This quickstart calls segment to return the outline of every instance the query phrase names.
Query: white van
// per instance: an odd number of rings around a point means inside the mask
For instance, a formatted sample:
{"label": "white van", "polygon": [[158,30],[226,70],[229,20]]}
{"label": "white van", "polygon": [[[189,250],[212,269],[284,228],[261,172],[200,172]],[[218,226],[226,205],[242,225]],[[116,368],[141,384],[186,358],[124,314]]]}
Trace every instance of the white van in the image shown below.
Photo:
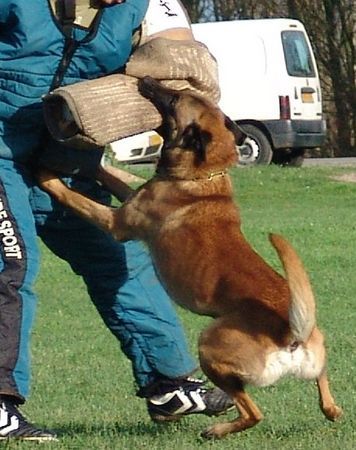
{"label": "white van", "polygon": [[326,127],[322,115],[321,89],[314,55],[304,27],[300,21],[288,19],[261,19],[259,20],[242,20],[197,24],[193,25],[194,34],[196,39],[206,44],[218,61],[221,96],[220,106],[227,115],[243,128],[249,138],[240,149],[242,162],[249,163],[254,162],[268,164],[272,159],[277,163],[297,165],[301,163],[305,148],[318,147],[323,144],[326,134]]}
{"label": "white van", "polygon": [[[220,108],[242,128],[248,136],[239,150],[241,164],[268,164],[272,161],[280,164],[301,165],[305,149],[322,146],[326,135],[326,126],[322,116],[321,89],[314,55],[304,27],[300,21],[289,19],[261,19],[257,20],[239,20],[196,24],[192,25],[194,35],[197,40],[206,44],[218,62],[221,93]],[[139,148],[135,142],[135,154],[131,154],[130,139],[112,144],[112,149],[119,160],[127,162],[142,161],[157,156],[152,150],[152,145],[146,145],[155,133],[144,134],[143,145]],[[159,152],[161,147],[155,138],[155,151]]]}

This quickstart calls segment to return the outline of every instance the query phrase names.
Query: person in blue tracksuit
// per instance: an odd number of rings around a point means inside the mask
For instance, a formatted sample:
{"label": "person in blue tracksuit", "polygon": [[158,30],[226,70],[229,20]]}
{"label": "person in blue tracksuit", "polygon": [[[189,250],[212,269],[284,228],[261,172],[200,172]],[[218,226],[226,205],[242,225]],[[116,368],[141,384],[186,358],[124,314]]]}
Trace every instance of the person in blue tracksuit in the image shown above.
{"label": "person in blue tracksuit", "polygon": [[[153,420],[173,420],[184,414],[196,413],[215,414],[225,410],[232,404],[227,396],[217,389],[207,389],[200,380],[189,378],[197,365],[188,351],[185,337],[170,300],[157,280],[148,254],[139,242],[118,243],[108,235],[65,210],[36,185],[31,168],[47,144],[41,99],[59,80],[62,86],[120,71],[130,56],[133,31],[140,26],[149,5],[149,0],[22,0],[1,0],[0,7],[0,439],[18,438],[43,441],[55,439],[55,433],[29,423],[17,408],[28,398],[30,378],[30,339],[36,304],[36,297],[33,287],[39,267],[39,258],[37,236],[58,256],[68,262],[75,273],[83,277],[90,297],[107,327],[119,341],[122,349],[132,363],[134,377],[138,387],[138,395],[146,399],[149,414]],[[66,180],[70,185],[102,202],[110,202],[110,196],[100,185],[86,177],[77,176]],[[180,17],[183,22],[186,16],[177,0],[150,0],[165,17]],[[74,4],[79,11],[88,10],[91,15],[90,25],[71,23],[69,40],[64,12]],[[67,43],[76,44],[67,62],[63,56],[68,50]],[[189,26],[183,32],[191,39]],[[175,14],[166,14],[169,7]]]}

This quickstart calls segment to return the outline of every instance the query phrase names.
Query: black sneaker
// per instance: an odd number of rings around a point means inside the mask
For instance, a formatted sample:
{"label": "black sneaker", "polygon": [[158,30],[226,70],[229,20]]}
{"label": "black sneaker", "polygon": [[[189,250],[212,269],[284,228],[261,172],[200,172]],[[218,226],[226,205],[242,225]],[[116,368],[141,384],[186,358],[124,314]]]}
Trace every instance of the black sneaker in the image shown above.
{"label": "black sneaker", "polygon": [[160,380],[155,387],[156,393],[147,399],[147,405],[149,414],[152,420],[156,422],[161,422],[178,420],[185,415],[194,414],[202,414],[210,416],[216,416],[224,413],[233,408],[234,404],[230,397],[219,388],[213,388],[209,389],[204,386],[204,381],[191,378],[187,378],[183,380],[170,380],[168,379]]}
{"label": "black sneaker", "polygon": [[16,439],[41,442],[57,440],[55,434],[49,431],[41,429],[29,423],[24,416],[20,413],[15,404],[7,400],[0,399],[0,440],[11,439]]}

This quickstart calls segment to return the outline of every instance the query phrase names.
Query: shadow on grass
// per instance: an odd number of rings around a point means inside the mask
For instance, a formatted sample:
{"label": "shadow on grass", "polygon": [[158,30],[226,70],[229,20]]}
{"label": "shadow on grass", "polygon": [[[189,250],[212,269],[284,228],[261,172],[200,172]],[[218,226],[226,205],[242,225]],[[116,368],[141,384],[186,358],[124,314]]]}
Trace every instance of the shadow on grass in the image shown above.
{"label": "shadow on grass", "polygon": [[180,432],[196,434],[198,436],[204,428],[203,423],[201,427],[196,423],[187,424],[189,422],[183,419],[178,422],[169,422],[162,424],[156,424],[152,422],[134,422],[130,423],[104,422],[94,424],[90,424],[82,422],[72,422],[55,426],[55,430],[59,438],[68,437],[70,438],[84,436],[88,437],[92,435],[95,436],[111,436],[111,437],[123,435],[130,436],[150,436],[152,437],[165,435],[170,436],[174,432]]}
{"label": "shadow on grass", "polygon": [[[124,423],[110,422],[104,422],[93,424],[74,422],[61,425],[55,428],[59,438],[90,438],[90,436],[100,437],[99,436],[116,438],[120,436],[151,437],[151,438],[167,436],[168,441],[173,433],[183,433],[189,436],[198,443],[207,442],[201,437],[201,433],[206,427],[207,423],[199,423],[191,418],[186,420],[184,419],[178,422],[168,422],[164,424],[157,424],[150,422],[129,422]],[[253,429],[247,430],[245,432],[231,435],[228,439],[236,437],[243,434],[245,437],[249,436],[254,439],[258,434],[262,438],[272,441],[277,441],[292,440],[304,436],[314,437],[320,439],[321,436],[330,436],[340,432],[340,423],[327,422],[318,424],[313,421],[301,420],[299,423],[287,424],[282,421],[277,425],[273,425],[266,423]]]}

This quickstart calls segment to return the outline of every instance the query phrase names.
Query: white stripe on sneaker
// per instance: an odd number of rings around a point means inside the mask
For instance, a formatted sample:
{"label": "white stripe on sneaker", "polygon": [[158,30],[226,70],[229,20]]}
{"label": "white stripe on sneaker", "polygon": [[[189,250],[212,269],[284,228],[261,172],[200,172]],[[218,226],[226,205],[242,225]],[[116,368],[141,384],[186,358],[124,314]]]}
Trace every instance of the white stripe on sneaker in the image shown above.
{"label": "white stripe on sneaker", "polygon": [[185,392],[181,391],[175,391],[177,392],[177,396],[181,402],[182,404],[182,406],[173,412],[173,414],[178,415],[184,414],[187,411],[191,409],[194,405],[191,400],[186,394]]}
{"label": "white stripe on sneaker", "polygon": [[206,405],[203,400],[199,392],[195,391],[192,391],[189,393],[192,398],[196,404],[196,406],[193,411],[196,412],[200,412],[205,410],[206,409]]}
{"label": "white stripe on sneaker", "polygon": [[175,415],[181,415],[187,412],[200,412],[205,410],[206,406],[199,392],[195,391],[185,392],[181,390],[175,390],[175,391],[167,393],[163,395],[155,396],[149,399],[151,403],[157,406],[162,406],[168,403],[175,397],[178,399],[181,406],[174,410],[170,411],[170,414]]}
{"label": "white stripe on sneaker", "polygon": [[176,395],[180,392],[179,390],[175,390],[175,391],[167,393],[163,395],[158,395],[151,397],[149,401],[153,404],[159,406],[163,405],[167,403]]}
{"label": "white stripe on sneaker", "polygon": [[19,427],[19,422],[18,418],[14,415],[9,418],[8,412],[4,409],[3,405],[0,409],[0,436],[5,436],[12,431],[18,429]]}

